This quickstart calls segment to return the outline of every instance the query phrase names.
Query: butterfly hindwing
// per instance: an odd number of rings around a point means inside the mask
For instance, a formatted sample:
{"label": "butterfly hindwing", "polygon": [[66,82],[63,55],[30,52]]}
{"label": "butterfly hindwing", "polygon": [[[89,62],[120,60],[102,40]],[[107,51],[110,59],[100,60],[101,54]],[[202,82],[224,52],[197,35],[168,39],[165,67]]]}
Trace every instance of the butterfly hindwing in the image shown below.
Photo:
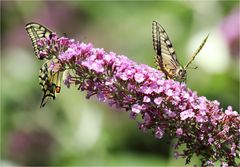
{"label": "butterfly hindwing", "polygon": [[[56,59],[52,59],[54,60],[48,60],[44,63],[39,72],[39,83],[41,87],[43,92],[43,96],[42,101],[40,107],[44,107],[48,99],[55,99],[56,95],[56,93],[60,93],[61,84],[62,76],[62,72],[56,71],[55,73],[53,68],[53,70],[50,70],[50,67],[52,63],[57,63],[58,60]],[[56,70],[58,70],[57,68]]]}
{"label": "butterfly hindwing", "polygon": [[154,21],[153,20],[152,28],[153,46],[156,53],[155,61],[159,70],[163,71],[165,74],[167,79],[172,78],[176,72],[176,70],[180,67],[180,63],[178,61],[176,56],[175,51],[169,38],[167,34],[163,28],[158,22]]}
{"label": "butterfly hindwing", "polygon": [[48,29],[40,24],[36,23],[28,23],[25,27],[26,30],[30,38],[31,39],[35,54],[37,57],[37,58],[41,59],[39,55],[39,52],[41,51],[41,47],[40,49],[37,44],[37,40],[49,37],[51,36],[52,32]]}

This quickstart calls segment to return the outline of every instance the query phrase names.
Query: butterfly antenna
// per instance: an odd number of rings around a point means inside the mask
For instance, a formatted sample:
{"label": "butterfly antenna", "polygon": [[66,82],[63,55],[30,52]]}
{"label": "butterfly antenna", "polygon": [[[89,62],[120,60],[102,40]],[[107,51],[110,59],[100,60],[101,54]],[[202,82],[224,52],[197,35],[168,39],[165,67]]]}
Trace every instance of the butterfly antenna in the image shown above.
{"label": "butterfly antenna", "polygon": [[[194,53],[190,61],[186,64],[185,68],[187,68],[193,61],[197,55],[201,50],[205,44],[209,36],[209,34],[208,34],[203,41],[196,51]],[[195,67],[194,69],[196,69]]]}
{"label": "butterfly antenna", "polygon": [[194,67],[187,67],[187,69],[197,69],[199,67],[196,66]]}

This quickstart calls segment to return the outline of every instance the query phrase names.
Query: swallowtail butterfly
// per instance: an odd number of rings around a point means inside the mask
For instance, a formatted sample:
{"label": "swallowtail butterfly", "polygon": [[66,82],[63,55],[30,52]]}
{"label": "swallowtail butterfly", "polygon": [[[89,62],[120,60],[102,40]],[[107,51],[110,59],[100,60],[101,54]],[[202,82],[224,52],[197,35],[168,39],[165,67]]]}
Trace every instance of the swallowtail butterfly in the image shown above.
{"label": "swallowtail butterfly", "polygon": [[203,47],[207,40],[209,35],[207,35],[201,44],[195,52],[189,62],[184,66],[181,65],[177,59],[175,51],[169,38],[166,32],[163,28],[158,22],[154,21],[153,21],[152,25],[152,29],[153,45],[155,52],[156,52],[155,61],[156,64],[158,69],[162,71],[165,75],[167,80],[168,79],[173,79],[181,82],[185,82],[187,77],[187,73],[186,70],[192,62]]}
{"label": "swallowtail butterfly", "polygon": [[[44,107],[48,99],[55,99],[56,95],[56,93],[60,93],[62,77],[62,72],[59,72],[57,68],[61,68],[61,66],[57,57],[47,56],[45,61],[40,69],[39,74],[39,83],[41,87],[43,92],[43,96],[40,107]],[[31,39],[35,54],[38,59],[44,59],[39,56],[41,50],[42,52],[44,48],[39,48],[37,44],[37,41],[45,38],[52,38],[52,32],[48,29],[40,24],[36,23],[28,23],[25,27],[26,30],[30,38]],[[52,65],[54,64],[55,69],[50,70],[50,66]]]}

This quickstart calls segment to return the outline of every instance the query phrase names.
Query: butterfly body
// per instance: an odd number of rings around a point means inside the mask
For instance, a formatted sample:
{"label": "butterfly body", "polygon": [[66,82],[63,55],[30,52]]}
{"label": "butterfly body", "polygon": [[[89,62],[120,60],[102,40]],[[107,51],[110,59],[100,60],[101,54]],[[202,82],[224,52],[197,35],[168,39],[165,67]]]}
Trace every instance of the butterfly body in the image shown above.
{"label": "butterfly body", "polygon": [[41,87],[43,92],[43,96],[40,107],[44,107],[48,99],[55,99],[56,95],[56,93],[60,93],[62,77],[63,75],[61,71],[61,65],[59,61],[55,55],[49,54],[43,57],[41,56],[41,52],[45,51],[44,45],[43,47],[39,46],[37,42],[40,40],[51,39],[53,34],[50,30],[43,26],[37,23],[28,23],[25,27],[26,30],[30,38],[31,39],[35,54],[38,59],[42,60],[46,59],[39,71],[39,83]]}
{"label": "butterfly body", "polygon": [[172,44],[166,32],[162,26],[157,22],[153,21],[152,25],[152,29],[153,45],[155,52],[156,52],[155,61],[156,64],[158,69],[162,71],[165,75],[167,80],[168,79],[173,79],[181,82],[185,82],[187,77],[187,71],[186,71],[188,67],[195,58],[204,45],[208,37],[209,36],[206,37],[194,54],[192,58],[187,64],[186,66],[182,66],[179,62],[176,56],[176,54]]}

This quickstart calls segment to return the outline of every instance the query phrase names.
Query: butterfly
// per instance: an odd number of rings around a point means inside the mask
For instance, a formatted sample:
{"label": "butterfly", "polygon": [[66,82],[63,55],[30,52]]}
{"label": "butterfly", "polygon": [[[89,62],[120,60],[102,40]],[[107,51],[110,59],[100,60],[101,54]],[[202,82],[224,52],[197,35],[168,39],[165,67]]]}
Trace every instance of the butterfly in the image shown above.
{"label": "butterfly", "polygon": [[[52,31],[51,31],[45,27],[40,24],[36,23],[28,23],[25,27],[26,30],[32,42],[32,43],[36,57],[41,60],[46,59],[47,59],[43,64],[39,72],[39,83],[42,89],[43,93],[42,102],[41,100],[40,108],[45,106],[46,102],[50,99],[55,99],[56,95],[56,93],[60,93],[62,77],[63,76],[62,72],[59,71],[61,67],[61,65],[59,61],[56,56],[49,55],[44,58],[41,57],[40,54],[41,51],[44,51],[44,48],[37,45],[38,40],[40,40],[46,38],[52,39]],[[50,68],[53,67],[53,69]]]}
{"label": "butterfly", "polygon": [[155,52],[156,52],[155,61],[156,64],[158,69],[162,71],[165,75],[167,80],[168,79],[173,79],[181,82],[185,82],[187,77],[187,70],[189,66],[193,61],[205,44],[208,38],[209,34],[207,35],[198,48],[194,53],[192,57],[189,61],[185,66],[182,66],[179,62],[176,56],[176,54],[172,44],[166,32],[162,26],[157,22],[153,21],[152,25],[152,29],[153,45]]}

